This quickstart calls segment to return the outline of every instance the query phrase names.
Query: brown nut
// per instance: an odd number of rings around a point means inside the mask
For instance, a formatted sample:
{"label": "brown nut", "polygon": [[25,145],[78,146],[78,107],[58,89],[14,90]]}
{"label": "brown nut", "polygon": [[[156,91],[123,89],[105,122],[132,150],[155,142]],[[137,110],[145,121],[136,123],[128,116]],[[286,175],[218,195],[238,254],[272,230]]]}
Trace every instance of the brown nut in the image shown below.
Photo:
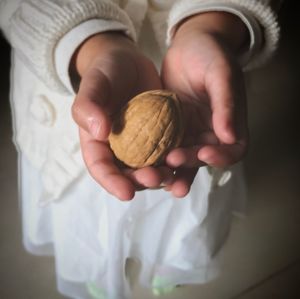
{"label": "brown nut", "polygon": [[139,94],[130,100],[113,122],[112,131],[109,136],[109,140],[111,148],[117,158],[127,165],[133,168],[139,168],[151,165],[157,165],[161,162],[163,157],[172,149],[180,145],[183,135],[184,128],[180,103],[175,93],[165,90],[153,90]]}

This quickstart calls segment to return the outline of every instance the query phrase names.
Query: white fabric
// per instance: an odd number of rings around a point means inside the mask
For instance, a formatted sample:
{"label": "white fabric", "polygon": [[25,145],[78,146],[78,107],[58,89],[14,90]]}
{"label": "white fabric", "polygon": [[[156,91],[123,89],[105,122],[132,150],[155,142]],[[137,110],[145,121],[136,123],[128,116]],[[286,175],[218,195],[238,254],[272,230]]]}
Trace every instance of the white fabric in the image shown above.
{"label": "white fabric", "polygon": [[71,116],[71,107],[73,100],[73,96],[63,96],[52,91],[35,77],[34,73],[30,72],[13,50],[12,54],[12,58],[11,96],[14,125],[14,139],[19,151],[23,153],[40,172],[40,176],[43,182],[44,188],[44,196],[41,200],[41,205],[53,200],[58,200],[63,192],[83,174],[85,167],[82,161],[79,143],[78,128]]}
{"label": "white fabric", "polygon": [[151,287],[156,277],[164,277],[161,287],[181,284],[204,283],[216,277],[219,272],[218,252],[228,233],[231,215],[237,201],[245,200],[245,190],[241,178],[241,169],[239,164],[230,170],[231,179],[225,183],[223,175],[214,181],[206,167],[200,169],[190,194],[181,200],[175,199],[162,190],[139,192],[131,202],[122,202],[109,195],[94,182],[88,174],[83,175],[75,186],[64,194],[61,201],[39,208],[38,204],[44,193],[39,173],[25,158],[21,156],[21,182],[24,240],[27,250],[35,254],[54,254],[56,258],[56,270],[61,292],[69,297],[85,299],[92,298],[88,293],[87,283],[93,283],[107,295],[103,298],[116,299],[131,298],[131,292],[125,273],[125,266],[128,258],[132,258],[141,262],[140,283],[147,287]]}

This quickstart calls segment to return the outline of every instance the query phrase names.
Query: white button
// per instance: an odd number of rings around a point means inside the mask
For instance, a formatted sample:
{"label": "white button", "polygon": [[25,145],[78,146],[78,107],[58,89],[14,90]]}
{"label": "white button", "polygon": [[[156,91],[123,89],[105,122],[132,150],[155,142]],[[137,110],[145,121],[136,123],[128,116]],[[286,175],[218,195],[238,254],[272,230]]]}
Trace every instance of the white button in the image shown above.
{"label": "white button", "polygon": [[230,179],[232,175],[232,172],[228,170],[224,172],[220,177],[218,181],[218,186],[224,186]]}
{"label": "white button", "polygon": [[53,126],[53,125],[55,121],[55,109],[53,105],[45,95],[38,95],[38,96],[34,98],[31,104],[30,108],[30,112],[33,118],[39,123],[48,127]]}

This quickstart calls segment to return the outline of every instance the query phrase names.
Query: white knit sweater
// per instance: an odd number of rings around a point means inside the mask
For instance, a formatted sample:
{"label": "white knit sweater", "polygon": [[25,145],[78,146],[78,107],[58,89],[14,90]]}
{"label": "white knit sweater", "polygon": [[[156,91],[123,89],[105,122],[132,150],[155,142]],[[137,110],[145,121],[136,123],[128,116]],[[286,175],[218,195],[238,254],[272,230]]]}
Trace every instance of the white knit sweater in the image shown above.
{"label": "white knit sweater", "polygon": [[15,142],[18,148],[41,172],[45,189],[45,196],[47,200],[58,199],[62,192],[85,171],[81,158],[76,127],[72,120],[70,112],[74,93],[71,86],[68,72],[70,60],[77,47],[89,36],[98,32],[113,30],[122,30],[135,41],[141,44],[146,52],[149,42],[144,26],[146,18],[150,21],[158,46],[158,52],[147,51],[159,61],[159,53],[163,53],[172,39],[174,28],[182,19],[194,14],[210,11],[225,11],[237,15],[248,27],[251,39],[248,52],[239,60],[246,70],[263,64],[273,54],[278,44],[279,36],[279,28],[276,18],[276,13],[271,9],[271,0],[130,0],[126,1],[114,0],[0,0],[0,26],[13,48],[12,89],[11,97],[13,106]]}

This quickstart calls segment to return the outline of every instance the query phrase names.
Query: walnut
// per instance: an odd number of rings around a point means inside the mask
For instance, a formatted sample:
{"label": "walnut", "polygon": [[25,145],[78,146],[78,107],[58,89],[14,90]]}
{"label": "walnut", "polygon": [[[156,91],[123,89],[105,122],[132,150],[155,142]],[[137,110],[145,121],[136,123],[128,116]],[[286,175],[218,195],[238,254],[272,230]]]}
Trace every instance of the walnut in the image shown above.
{"label": "walnut", "polygon": [[175,93],[165,90],[152,90],[140,94],[131,99],[114,120],[112,127],[112,131],[109,136],[109,140],[111,148],[117,158],[128,166],[135,168],[139,168],[151,165],[158,165],[170,150],[180,145],[183,135],[184,128],[180,103]]}

